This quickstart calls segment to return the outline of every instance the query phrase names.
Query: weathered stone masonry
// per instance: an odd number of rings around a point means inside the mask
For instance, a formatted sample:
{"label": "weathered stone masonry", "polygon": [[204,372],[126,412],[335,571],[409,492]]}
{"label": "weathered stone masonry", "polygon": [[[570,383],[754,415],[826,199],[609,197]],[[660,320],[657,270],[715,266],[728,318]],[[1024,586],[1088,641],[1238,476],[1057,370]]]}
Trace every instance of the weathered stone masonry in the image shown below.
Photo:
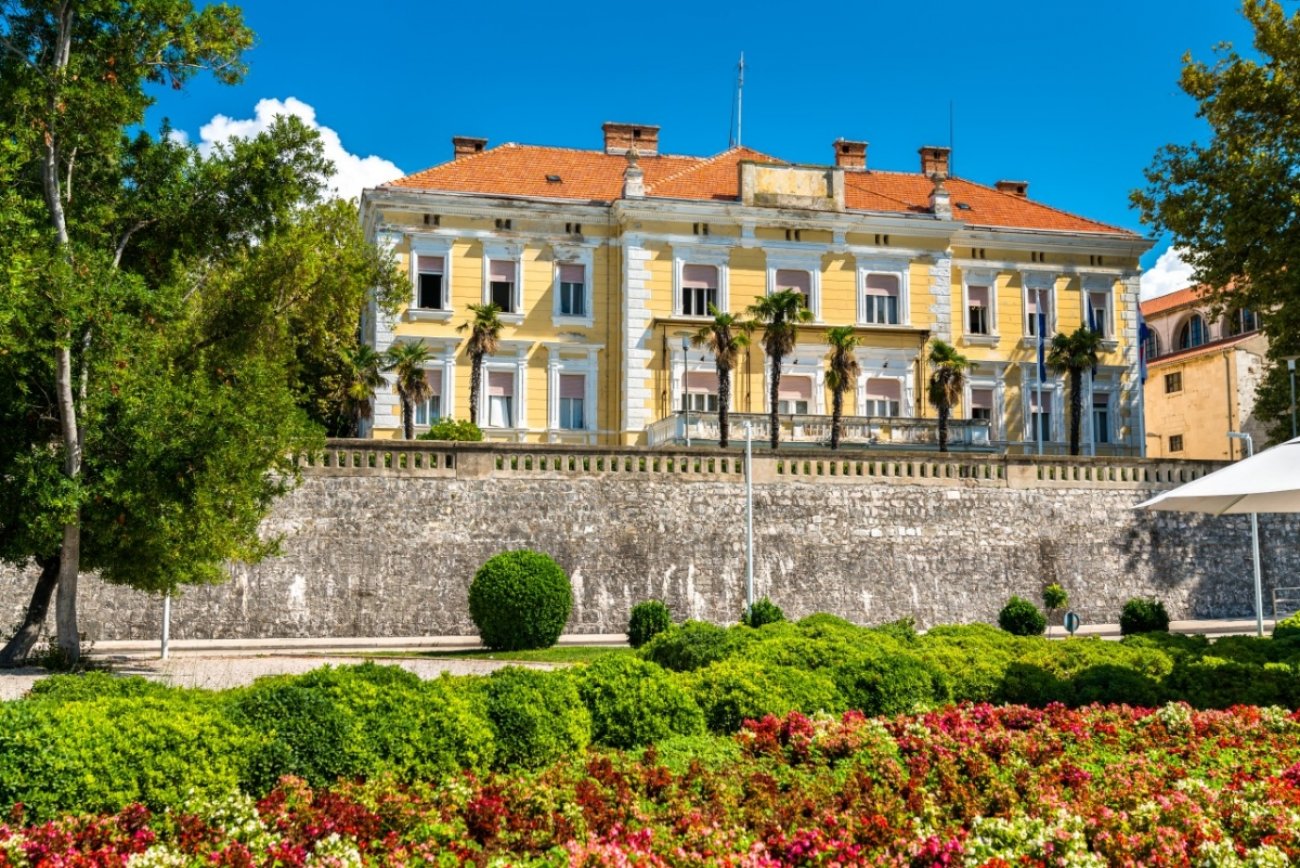
{"label": "weathered stone masonry", "polygon": [[[179,638],[402,636],[473,633],[465,593],[476,567],[496,552],[523,546],[549,552],[572,574],[576,597],[570,632],[621,632],[631,605],[650,596],[665,599],[677,617],[735,621],[744,601],[744,480],[734,452],[677,453],[484,445],[384,444],[355,441],[335,446],[328,465],[309,468],[300,487],[277,504],[264,529],[283,538],[283,555],[252,567],[235,567],[229,584],[187,590],[173,605],[173,636]],[[921,624],[993,619],[1011,593],[1036,599],[1043,584],[1059,580],[1086,622],[1114,621],[1124,600],[1137,594],[1160,597],[1175,617],[1244,616],[1252,611],[1248,520],[1136,512],[1130,507],[1156,490],[1205,472],[1210,465],[932,456],[837,456],[810,453],[797,459],[755,456],[756,585],[794,617],[825,610],[867,624],[911,615]],[[82,626],[92,639],[145,638],[159,634],[159,599],[89,579],[83,585]],[[1300,584],[1300,524],[1293,518],[1261,516],[1266,601],[1272,585]],[[0,574],[0,617],[15,622],[30,590],[31,575]]]}

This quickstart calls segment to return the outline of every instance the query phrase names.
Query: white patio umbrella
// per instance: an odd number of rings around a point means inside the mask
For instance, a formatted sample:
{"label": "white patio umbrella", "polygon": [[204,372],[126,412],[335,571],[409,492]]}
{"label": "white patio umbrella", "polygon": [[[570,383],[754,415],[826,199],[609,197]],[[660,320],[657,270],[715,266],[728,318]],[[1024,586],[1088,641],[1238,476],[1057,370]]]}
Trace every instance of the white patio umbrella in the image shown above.
{"label": "white patio umbrella", "polygon": [[[1300,513],[1300,438],[1296,438],[1154,497],[1137,505],[1138,509],[1205,513],[1214,515],[1250,514],[1251,520],[1257,630],[1263,636],[1263,608],[1257,513]],[[1233,434],[1229,437],[1246,440],[1248,450],[1253,452],[1253,445],[1248,435]]]}

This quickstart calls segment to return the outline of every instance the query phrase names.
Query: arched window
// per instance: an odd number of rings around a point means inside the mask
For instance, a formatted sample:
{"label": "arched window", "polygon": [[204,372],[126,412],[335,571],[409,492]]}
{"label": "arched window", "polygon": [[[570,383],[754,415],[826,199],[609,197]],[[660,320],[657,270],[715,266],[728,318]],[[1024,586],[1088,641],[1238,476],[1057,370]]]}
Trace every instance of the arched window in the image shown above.
{"label": "arched window", "polygon": [[1225,318],[1223,330],[1225,336],[1234,336],[1254,331],[1259,328],[1256,314],[1251,310],[1242,308],[1231,311]]}
{"label": "arched window", "polygon": [[1145,357],[1148,361],[1157,358],[1161,353],[1161,349],[1158,335],[1154,329],[1148,330],[1144,345]]}
{"label": "arched window", "polygon": [[1182,326],[1178,332],[1177,345],[1177,350],[1184,350],[1198,347],[1206,343],[1207,330],[1205,320],[1198,314],[1193,314]]}

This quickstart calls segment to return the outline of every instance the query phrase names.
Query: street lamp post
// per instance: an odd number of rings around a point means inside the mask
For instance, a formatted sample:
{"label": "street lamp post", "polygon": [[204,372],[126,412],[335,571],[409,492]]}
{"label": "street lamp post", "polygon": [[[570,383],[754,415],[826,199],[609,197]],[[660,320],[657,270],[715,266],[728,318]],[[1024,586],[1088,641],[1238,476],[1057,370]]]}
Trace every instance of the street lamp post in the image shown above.
{"label": "street lamp post", "polygon": [[686,447],[691,447],[689,399],[689,337],[682,337],[683,361],[683,403],[685,442]]}
{"label": "street lamp post", "polygon": [[1289,373],[1290,387],[1290,404],[1291,426],[1291,436],[1293,440],[1297,437],[1297,416],[1296,393],[1296,362],[1299,357],[1295,356],[1291,356],[1286,358]]}
{"label": "street lamp post", "polygon": [[[1263,617],[1262,581],[1257,513],[1250,513],[1250,519],[1252,539],[1252,549],[1257,631],[1257,636],[1264,636]],[[1249,433],[1237,432],[1228,432],[1229,440],[1244,440],[1247,458],[1253,456],[1253,438]]]}
{"label": "street lamp post", "polygon": [[753,492],[752,469],[752,422],[746,420],[745,424],[746,440],[745,476],[746,490],[746,612],[750,611],[754,603],[753,529]]}

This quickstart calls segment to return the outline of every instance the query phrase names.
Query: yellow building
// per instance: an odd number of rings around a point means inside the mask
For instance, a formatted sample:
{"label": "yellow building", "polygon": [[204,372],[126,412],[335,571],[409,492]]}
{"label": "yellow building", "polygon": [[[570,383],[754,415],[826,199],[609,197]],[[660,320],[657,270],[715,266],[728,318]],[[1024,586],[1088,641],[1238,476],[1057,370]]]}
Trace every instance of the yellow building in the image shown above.
{"label": "yellow building", "polygon": [[1141,308],[1148,327],[1147,343],[1148,377],[1145,387],[1145,410],[1148,456],[1231,461],[1242,456],[1242,445],[1229,440],[1228,431],[1249,432],[1260,447],[1266,440],[1266,426],[1254,417],[1256,389],[1266,370],[1267,340],[1253,311],[1235,308],[1215,317],[1201,287],[1192,287],[1142,303]]}
{"label": "yellow building", "polygon": [[[925,401],[925,347],[933,337],[950,341],[978,364],[956,418],[958,440],[984,448],[1034,451],[1037,414],[1050,452],[1064,451],[1066,390],[1058,376],[1037,387],[1035,312],[1045,313],[1048,336],[1086,323],[1089,306],[1106,338],[1104,359],[1090,390],[1085,439],[1101,453],[1136,454],[1139,404],[1136,351],[1139,257],[1151,245],[1143,237],[1029,200],[1025,182],[1000,181],[992,187],[949,176],[949,149],[923,146],[915,173],[868,169],[866,142],[836,140],[831,165],[795,165],[740,146],[706,158],[660,154],[658,126],[606,123],[602,150],[585,150],[505,144],[490,149],[484,139],[453,138],[453,160],[363,193],[361,214],[369,237],[393,250],[411,278],[410,305],[393,317],[371,307],[363,321],[364,338],[381,351],[396,341],[423,341],[435,357],[428,374],[436,396],[416,413],[417,428],[439,416],[468,417],[469,361],[456,326],[467,320],[466,304],[495,301],[507,325],[499,352],[485,362],[478,421],[489,438],[531,442],[648,443],[715,438],[716,374],[710,355],[683,342],[706,321],[708,304],[738,314],[766,292],[797,287],[814,315],[783,368],[779,399],[787,441],[821,442],[832,400],[825,382],[827,328],[851,324],[859,334],[862,374],[845,399],[849,441],[898,445],[932,442],[935,412]],[[733,413],[767,413],[767,366],[757,340],[734,374]],[[374,401],[373,436],[399,436],[399,403],[391,384]]]}

